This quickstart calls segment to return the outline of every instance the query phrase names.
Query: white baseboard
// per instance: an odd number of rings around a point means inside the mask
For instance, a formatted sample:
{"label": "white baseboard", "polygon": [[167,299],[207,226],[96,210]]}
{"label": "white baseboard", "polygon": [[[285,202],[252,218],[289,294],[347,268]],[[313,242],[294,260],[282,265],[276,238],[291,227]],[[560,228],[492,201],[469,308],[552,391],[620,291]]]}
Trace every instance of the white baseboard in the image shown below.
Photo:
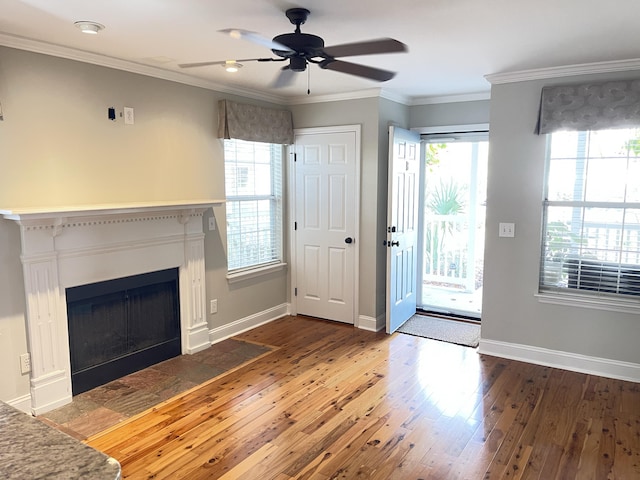
{"label": "white baseboard", "polygon": [[583,355],[531,346],[484,339],[481,338],[478,349],[479,353],[547,366],[583,373],[635,382],[640,382],[640,364],[626,362]]}
{"label": "white baseboard", "polygon": [[271,322],[277,319],[290,314],[290,305],[285,303],[275,307],[235,321],[225,325],[209,330],[209,337],[212,344],[217,343],[226,339],[267,323]]}
{"label": "white baseboard", "polygon": [[30,394],[27,394],[12,400],[7,401],[6,403],[28,414],[31,414],[32,407],[31,402],[31,398]]}
{"label": "white baseboard", "polygon": [[386,325],[386,317],[384,313],[376,318],[362,315],[358,316],[358,323],[357,328],[365,330],[375,332],[377,332],[385,329]]}

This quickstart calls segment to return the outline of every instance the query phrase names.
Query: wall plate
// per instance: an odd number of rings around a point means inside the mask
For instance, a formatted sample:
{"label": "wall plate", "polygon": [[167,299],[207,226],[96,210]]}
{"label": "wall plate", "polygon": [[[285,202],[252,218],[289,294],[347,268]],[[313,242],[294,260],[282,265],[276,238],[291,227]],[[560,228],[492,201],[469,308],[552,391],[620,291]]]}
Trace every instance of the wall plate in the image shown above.
{"label": "wall plate", "polygon": [[124,107],[123,111],[124,117],[124,123],[130,125],[134,124],[134,109],[131,107]]}

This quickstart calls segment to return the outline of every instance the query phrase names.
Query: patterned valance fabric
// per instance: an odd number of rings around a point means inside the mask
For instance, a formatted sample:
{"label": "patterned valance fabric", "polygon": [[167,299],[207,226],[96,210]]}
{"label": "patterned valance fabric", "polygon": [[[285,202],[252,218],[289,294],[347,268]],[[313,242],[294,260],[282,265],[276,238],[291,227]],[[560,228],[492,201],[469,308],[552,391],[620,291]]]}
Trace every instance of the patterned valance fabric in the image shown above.
{"label": "patterned valance fabric", "polygon": [[538,128],[538,133],[545,134],[560,130],[582,130],[580,131],[640,126],[640,79],[635,80],[615,81],[600,83],[543,87]]}
{"label": "patterned valance fabric", "polygon": [[218,114],[219,118],[218,131],[218,137],[220,138],[280,144],[292,144],[294,140],[292,117],[291,111],[266,108],[248,104],[237,103],[227,100],[219,100],[218,105]]}

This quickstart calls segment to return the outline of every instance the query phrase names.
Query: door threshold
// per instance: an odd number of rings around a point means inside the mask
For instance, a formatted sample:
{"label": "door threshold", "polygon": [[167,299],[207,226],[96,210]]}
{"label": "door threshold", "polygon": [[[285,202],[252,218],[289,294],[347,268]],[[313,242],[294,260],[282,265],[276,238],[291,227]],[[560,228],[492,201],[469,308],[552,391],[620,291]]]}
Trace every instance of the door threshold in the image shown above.
{"label": "door threshold", "polygon": [[438,318],[456,321],[467,323],[476,324],[481,324],[481,318],[472,317],[459,314],[440,312],[428,310],[421,309],[417,309],[416,314],[435,317]]}

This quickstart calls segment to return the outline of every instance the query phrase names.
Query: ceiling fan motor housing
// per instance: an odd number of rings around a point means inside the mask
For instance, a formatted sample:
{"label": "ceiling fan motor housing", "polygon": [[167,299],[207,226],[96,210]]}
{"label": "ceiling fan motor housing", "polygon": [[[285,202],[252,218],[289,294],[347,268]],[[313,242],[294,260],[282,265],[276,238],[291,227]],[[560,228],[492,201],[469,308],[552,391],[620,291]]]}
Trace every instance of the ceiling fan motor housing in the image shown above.
{"label": "ceiling fan motor housing", "polygon": [[278,56],[286,58],[298,56],[302,56],[308,58],[312,58],[316,56],[321,56],[324,45],[324,40],[320,37],[315,35],[296,32],[298,33],[289,33],[279,35],[273,38],[273,41],[290,48],[293,51],[271,50]]}

